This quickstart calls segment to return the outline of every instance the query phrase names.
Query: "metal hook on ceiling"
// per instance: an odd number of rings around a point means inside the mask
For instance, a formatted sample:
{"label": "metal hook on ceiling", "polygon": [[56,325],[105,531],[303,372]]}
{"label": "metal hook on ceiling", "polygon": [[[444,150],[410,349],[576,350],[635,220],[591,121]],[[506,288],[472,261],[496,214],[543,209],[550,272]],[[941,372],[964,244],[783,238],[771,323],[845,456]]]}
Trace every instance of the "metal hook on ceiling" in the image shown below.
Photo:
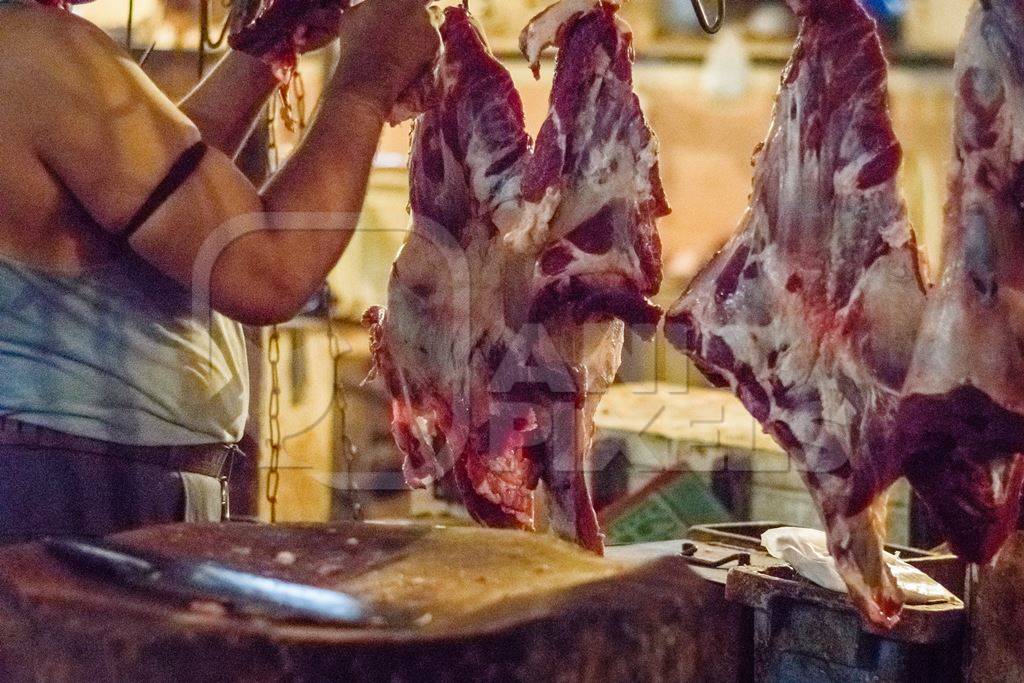
{"label": "metal hook on ceiling", "polygon": [[125,49],[130,51],[132,46],[132,38],[134,15],[134,0],[128,0],[128,9],[125,34]]}
{"label": "metal hook on ceiling", "polygon": [[710,21],[701,0],[691,0],[692,5],[697,17],[698,22],[704,31],[709,34],[715,34],[721,27],[724,19],[725,11],[725,0],[717,0],[717,12],[714,22]]}

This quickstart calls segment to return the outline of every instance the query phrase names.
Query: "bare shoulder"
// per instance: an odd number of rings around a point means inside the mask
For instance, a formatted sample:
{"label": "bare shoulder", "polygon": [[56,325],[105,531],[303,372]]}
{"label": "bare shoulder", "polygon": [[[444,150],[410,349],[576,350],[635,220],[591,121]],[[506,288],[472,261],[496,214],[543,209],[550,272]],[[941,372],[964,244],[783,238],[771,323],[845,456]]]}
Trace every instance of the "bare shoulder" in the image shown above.
{"label": "bare shoulder", "polygon": [[98,28],[83,19],[38,5],[0,8],[0,79],[7,91],[0,101],[0,128],[11,134],[5,144],[18,153],[35,157],[101,225],[116,226],[128,219],[165,175],[175,159],[200,138],[198,130],[140,69],[131,56]]}
{"label": "bare shoulder", "polygon": [[25,4],[12,4],[0,6],[3,18],[0,22],[0,56],[3,60],[0,64],[0,72],[7,76],[17,76],[18,72],[37,73],[41,69],[49,70],[50,65],[63,63],[66,68],[73,70],[80,61],[75,57],[87,57],[94,59],[119,60],[123,55],[119,47],[100,29],[93,24],[68,12],[31,3]]}
{"label": "bare shoulder", "polygon": [[55,116],[88,113],[82,109],[99,108],[109,110],[127,102],[145,103],[171,117],[177,116],[177,110],[146,77],[128,54],[97,26],[70,13],[37,5],[7,6],[0,9],[4,16],[0,22],[0,80],[11,97],[0,98],[0,110],[16,108],[21,116],[30,113],[49,119]]}
{"label": "bare shoulder", "polygon": [[112,70],[119,68],[116,46],[99,28],[80,18],[63,11],[36,5],[5,5],[0,8],[0,79],[10,97],[0,98],[0,110],[15,108],[21,115],[44,112],[60,101],[66,102],[69,92],[80,86],[83,78],[107,78]]}

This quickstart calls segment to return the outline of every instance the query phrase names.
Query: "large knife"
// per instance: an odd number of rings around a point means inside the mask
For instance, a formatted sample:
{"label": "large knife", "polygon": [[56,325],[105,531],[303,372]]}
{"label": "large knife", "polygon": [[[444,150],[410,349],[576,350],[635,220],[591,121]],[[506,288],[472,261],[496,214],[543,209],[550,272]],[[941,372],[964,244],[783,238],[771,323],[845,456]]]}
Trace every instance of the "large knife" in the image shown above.
{"label": "large knife", "polygon": [[377,622],[365,604],[356,598],[345,593],[244,572],[213,561],[178,559],[152,553],[142,553],[113,542],[82,538],[50,538],[44,540],[44,545],[51,554],[77,569],[130,588],[183,600],[217,602],[235,613],[291,621],[308,621],[326,624],[358,626]]}

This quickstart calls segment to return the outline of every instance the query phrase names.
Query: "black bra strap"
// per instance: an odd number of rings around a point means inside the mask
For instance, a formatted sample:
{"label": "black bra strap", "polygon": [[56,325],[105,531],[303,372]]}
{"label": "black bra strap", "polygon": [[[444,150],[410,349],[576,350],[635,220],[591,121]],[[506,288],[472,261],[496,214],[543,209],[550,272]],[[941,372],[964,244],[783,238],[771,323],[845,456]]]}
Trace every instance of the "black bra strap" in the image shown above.
{"label": "black bra strap", "polygon": [[193,173],[206,154],[207,148],[206,144],[200,141],[185,151],[177,160],[163,179],[119,234],[125,240],[129,239],[152,215]]}

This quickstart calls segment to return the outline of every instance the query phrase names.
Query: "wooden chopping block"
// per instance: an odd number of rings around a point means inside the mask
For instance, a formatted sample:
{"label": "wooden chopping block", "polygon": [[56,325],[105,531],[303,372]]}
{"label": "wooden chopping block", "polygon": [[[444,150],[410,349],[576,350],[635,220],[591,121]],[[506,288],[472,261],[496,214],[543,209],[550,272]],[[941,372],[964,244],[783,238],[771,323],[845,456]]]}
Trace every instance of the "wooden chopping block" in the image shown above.
{"label": "wooden chopping block", "polygon": [[0,681],[99,681],[462,680],[660,680],[697,681],[736,680],[736,663],[728,660],[726,644],[737,640],[739,631],[723,619],[712,588],[689,571],[681,557],[631,563],[600,558],[546,535],[482,529],[402,524],[343,523],[331,526],[177,525],[150,528],[119,535],[115,540],[140,550],[219,561],[243,570],[348,592],[367,601],[385,620],[374,628],[344,628],[277,622],[228,614],[202,606],[178,604],[82,576],[50,557],[38,543],[0,549]]}

